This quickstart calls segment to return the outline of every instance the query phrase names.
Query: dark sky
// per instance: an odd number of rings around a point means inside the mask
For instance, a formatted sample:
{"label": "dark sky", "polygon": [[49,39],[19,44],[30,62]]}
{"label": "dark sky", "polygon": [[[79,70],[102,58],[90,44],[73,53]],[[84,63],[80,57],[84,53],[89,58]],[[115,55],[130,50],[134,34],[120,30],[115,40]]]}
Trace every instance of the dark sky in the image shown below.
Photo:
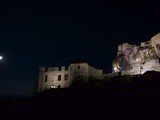
{"label": "dark sky", "polygon": [[140,42],[148,40],[160,31],[160,4],[146,0],[140,2],[137,0],[131,2],[127,2],[123,0],[116,1],[98,0],[93,0],[89,1],[85,0],[63,0],[65,1],[57,0],[25,0],[3,0],[6,2],[0,2],[0,55],[4,55],[4,60],[0,62],[0,95],[27,95],[32,94],[35,82],[38,78],[38,70],[39,66],[59,66],[64,65],[68,66],[70,62],[78,58],[85,59],[90,64],[95,67],[103,69],[105,73],[111,72],[111,62],[115,59],[117,52],[117,46],[123,42],[127,42],[133,44],[140,44]]}

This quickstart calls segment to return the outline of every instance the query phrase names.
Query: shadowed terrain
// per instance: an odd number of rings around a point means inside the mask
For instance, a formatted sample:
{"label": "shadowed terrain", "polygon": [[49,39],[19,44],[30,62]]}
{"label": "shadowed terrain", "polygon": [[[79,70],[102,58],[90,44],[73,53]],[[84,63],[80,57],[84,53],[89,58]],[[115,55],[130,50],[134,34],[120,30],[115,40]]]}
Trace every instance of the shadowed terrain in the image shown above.
{"label": "shadowed terrain", "polygon": [[135,120],[136,119],[145,119],[147,118],[154,119],[159,116],[160,108],[160,83],[158,78],[156,79],[152,77],[147,77],[152,74],[148,74],[144,76],[125,76],[121,77],[121,76],[108,79],[101,81],[94,80],[91,82],[86,84],[82,84],[82,86],[77,88],[73,87],[69,89],[52,89],[35,95],[26,99],[17,101],[16,100],[10,101],[1,101],[0,108],[0,112],[2,116],[6,118],[33,119],[65,119],[105,119],[109,118],[116,119],[120,118],[131,119]]}

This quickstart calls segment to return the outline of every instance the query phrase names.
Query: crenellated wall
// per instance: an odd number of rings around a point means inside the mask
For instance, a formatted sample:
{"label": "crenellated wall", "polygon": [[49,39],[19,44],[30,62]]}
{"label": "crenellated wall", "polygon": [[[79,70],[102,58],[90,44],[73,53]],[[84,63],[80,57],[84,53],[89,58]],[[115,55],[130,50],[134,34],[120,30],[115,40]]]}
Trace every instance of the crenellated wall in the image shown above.
{"label": "crenellated wall", "polygon": [[[59,67],[47,67],[49,68],[41,67],[39,69],[39,74],[38,91],[40,92],[48,89],[55,88],[69,88],[73,81],[78,80],[85,80],[87,82],[89,79],[89,77],[97,78],[102,78],[103,74],[103,71],[98,69],[98,70],[90,66],[86,63],[71,63],[70,66],[66,67],[65,66]],[[58,77],[61,76],[61,78]]]}
{"label": "crenellated wall", "polygon": [[[44,67],[40,67],[39,76],[39,88],[41,88],[40,90],[42,91],[46,89],[55,88],[65,88],[69,86],[70,79],[68,78],[70,77],[69,74],[68,70],[66,70],[65,66],[60,67],[62,68],[56,67],[48,67],[46,70]],[[67,79],[65,79],[65,75],[69,76],[68,77]],[[58,76],[61,76],[61,79],[58,79]]]}

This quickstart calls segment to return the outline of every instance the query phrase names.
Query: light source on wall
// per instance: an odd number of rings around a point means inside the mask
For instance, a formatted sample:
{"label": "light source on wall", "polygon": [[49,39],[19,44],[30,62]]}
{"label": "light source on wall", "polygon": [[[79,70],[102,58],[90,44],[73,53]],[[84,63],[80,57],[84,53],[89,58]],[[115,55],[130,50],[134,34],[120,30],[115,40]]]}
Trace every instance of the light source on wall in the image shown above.
{"label": "light source on wall", "polygon": [[120,68],[118,64],[119,63],[114,63],[114,68],[113,66],[114,72],[119,72],[119,68]]}
{"label": "light source on wall", "polygon": [[54,86],[56,85],[52,85],[51,87],[52,89],[57,87]]}

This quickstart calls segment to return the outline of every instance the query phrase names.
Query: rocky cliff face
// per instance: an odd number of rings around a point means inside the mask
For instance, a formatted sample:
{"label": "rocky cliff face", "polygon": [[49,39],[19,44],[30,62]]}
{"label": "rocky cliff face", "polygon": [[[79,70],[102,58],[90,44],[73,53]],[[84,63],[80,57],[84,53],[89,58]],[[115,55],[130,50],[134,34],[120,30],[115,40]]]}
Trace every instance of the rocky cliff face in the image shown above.
{"label": "rocky cliff face", "polygon": [[117,57],[113,62],[113,72],[120,72],[123,74],[142,74],[147,71],[160,71],[160,65],[159,61],[160,55],[160,33],[152,37],[150,41],[142,42],[140,46],[133,45],[127,44],[129,43],[125,43],[123,44],[118,46],[118,50]]}

